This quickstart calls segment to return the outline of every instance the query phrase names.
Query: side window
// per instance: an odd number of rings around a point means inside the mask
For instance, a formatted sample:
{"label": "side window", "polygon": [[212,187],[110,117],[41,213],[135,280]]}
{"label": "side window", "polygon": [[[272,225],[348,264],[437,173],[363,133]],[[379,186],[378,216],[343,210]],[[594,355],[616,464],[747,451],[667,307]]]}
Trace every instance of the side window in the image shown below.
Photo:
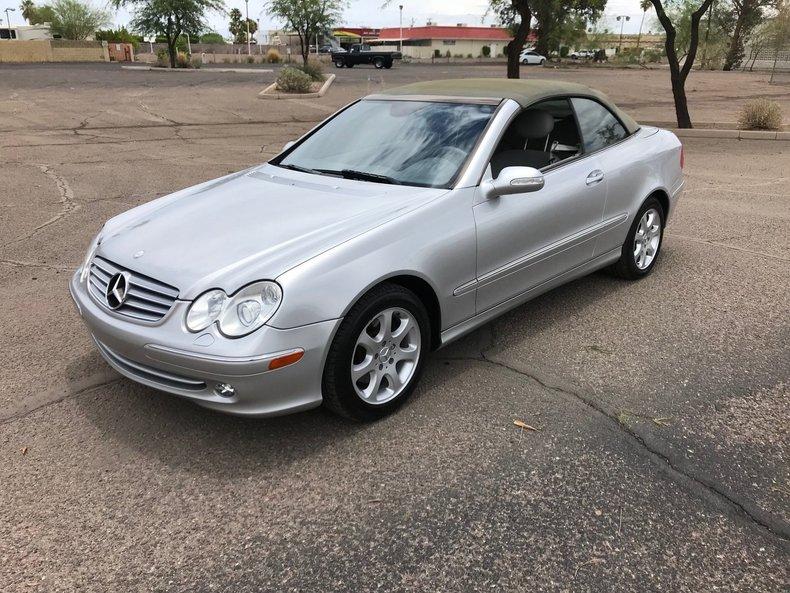
{"label": "side window", "polygon": [[627,135],[626,131],[617,119],[606,107],[594,100],[583,98],[572,98],[572,103],[577,116],[582,136],[585,152],[590,152],[600,149],[624,139]]}
{"label": "side window", "polygon": [[491,160],[492,177],[497,177],[503,168],[514,166],[525,166],[542,169],[578,155],[581,151],[581,140],[570,103],[566,97],[541,101],[522,111],[510,124],[500,141]]}

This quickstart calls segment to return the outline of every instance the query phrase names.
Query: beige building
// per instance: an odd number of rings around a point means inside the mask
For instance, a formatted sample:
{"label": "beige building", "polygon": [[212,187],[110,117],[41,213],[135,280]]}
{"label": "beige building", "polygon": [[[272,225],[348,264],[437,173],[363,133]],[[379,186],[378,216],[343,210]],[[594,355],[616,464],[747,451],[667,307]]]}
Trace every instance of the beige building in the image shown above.
{"label": "beige building", "polygon": [[387,28],[381,29],[378,39],[369,41],[371,44],[380,45],[393,50],[402,49],[403,55],[415,58],[429,58],[435,55],[444,56],[448,53],[454,57],[478,57],[482,55],[484,46],[489,47],[491,56],[499,56],[503,54],[506,46],[512,39],[508,30],[499,26],[483,27],[470,27],[463,24],[452,26],[439,26],[433,25],[421,27]]}

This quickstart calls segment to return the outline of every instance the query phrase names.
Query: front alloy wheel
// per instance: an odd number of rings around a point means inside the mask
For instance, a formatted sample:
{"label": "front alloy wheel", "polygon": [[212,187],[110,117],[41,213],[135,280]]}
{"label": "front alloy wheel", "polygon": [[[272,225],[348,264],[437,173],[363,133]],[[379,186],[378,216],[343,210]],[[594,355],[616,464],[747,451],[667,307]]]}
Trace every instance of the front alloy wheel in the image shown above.
{"label": "front alloy wheel", "polygon": [[409,397],[417,384],[430,344],[430,321],[424,305],[414,293],[400,285],[385,283],[374,288],[362,297],[346,314],[331,344],[324,369],[322,391],[324,405],[332,411],[348,418],[360,421],[372,421],[391,413]]}
{"label": "front alloy wheel", "polygon": [[421,351],[421,335],[419,327],[411,314],[403,308],[393,307],[375,315],[364,328],[357,339],[352,359],[351,370],[352,381],[357,395],[364,401],[372,405],[383,404],[398,396],[408,384],[417,367]]}

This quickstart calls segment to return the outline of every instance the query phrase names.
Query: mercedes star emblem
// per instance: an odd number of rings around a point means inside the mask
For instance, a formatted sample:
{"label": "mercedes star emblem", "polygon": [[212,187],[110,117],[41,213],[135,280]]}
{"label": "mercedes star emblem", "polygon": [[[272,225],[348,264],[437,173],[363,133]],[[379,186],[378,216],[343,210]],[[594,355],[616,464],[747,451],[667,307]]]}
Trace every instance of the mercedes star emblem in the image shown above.
{"label": "mercedes star emblem", "polygon": [[129,274],[125,272],[115,273],[108,283],[105,295],[108,306],[112,309],[118,309],[124,302],[126,298],[129,286]]}

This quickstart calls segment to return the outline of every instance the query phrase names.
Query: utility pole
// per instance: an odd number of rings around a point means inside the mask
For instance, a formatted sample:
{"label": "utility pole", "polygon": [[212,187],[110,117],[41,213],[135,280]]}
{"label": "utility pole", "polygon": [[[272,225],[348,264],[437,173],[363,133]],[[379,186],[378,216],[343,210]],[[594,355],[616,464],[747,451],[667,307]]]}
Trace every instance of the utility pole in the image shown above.
{"label": "utility pole", "polygon": [[245,17],[246,25],[247,45],[248,55],[251,55],[251,39],[249,23],[249,0],[245,0]]}
{"label": "utility pole", "polygon": [[6,8],[4,11],[6,15],[7,24],[9,33],[9,39],[11,39],[11,28],[10,21],[9,12],[14,12],[17,10],[14,8]]}
{"label": "utility pole", "polygon": [[399,7],[399,25],[400,29],[399,38],[399,50],[402,55],[403,49],[403,23],[402,18],[403,6],[402,3]]}
{"label": "utility pole", "polygon": [[262,45],[260,41],[260,30],[261,32],[260,25],[260,18],[258,18],[257,21],[257,28],[256,32],[258,33],[258,38],[255,40],[258,42],[257,44],[259,51],[259,55],[263,54],[262,53]]}
{"label": "utility pole", "polygon": [[621,22],[621,28],[618,47],[617,53],[620,54],[622,46],[623,29],[625,21],[630,21],[630,16],[624,15],[617,15],[616,20]]}

